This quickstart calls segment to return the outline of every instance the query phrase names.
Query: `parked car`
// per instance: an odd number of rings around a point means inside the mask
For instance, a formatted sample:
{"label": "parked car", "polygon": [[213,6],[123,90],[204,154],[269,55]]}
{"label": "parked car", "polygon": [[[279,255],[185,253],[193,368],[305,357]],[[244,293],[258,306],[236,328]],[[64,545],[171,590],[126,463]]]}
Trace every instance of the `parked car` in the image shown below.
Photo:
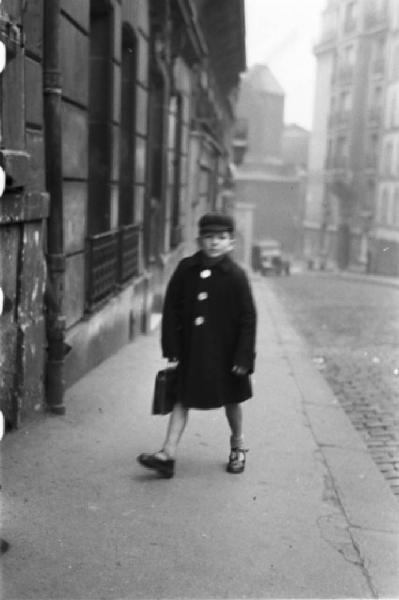
{"label": "parked car", "polygon": [[290,263],[289,258],[284,255],[281,242],[270,238],[256,242],[252,248],[252,267],[255,272],[259,272],[263,275],[271,274],[282,275],[280,274],[290,275]]}

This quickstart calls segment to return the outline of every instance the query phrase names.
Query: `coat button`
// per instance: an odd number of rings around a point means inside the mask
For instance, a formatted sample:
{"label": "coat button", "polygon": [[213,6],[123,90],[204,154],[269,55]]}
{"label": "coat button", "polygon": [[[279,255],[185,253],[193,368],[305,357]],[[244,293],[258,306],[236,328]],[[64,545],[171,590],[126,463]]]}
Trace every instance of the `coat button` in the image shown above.
{"label": "coat button", "polygon": [[202,301],[207,299],[208,297],[208,293],[206,292],[200,292],[198,295],[198,300]]}
{"label": "coat button", "polygon": [[203,324],[205,320],[204,317],[200,316],[199,316],[195,318],[194,322],[196,326],[199,326]]}
{"label": "coat button", "polygon": [[211,270],[207,269],[200,271],[200,277],[203,279],[205,279],[211,276]]}

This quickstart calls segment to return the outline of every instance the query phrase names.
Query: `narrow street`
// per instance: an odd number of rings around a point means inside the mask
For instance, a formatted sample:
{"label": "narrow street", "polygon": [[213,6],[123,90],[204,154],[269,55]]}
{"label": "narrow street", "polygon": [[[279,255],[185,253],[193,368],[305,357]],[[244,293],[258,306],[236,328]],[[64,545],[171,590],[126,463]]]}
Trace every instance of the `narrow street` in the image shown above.
{"label": "narrow street", "polygon": [[288,278],[270,278],[270,282],[299,333],[304,336],[310,348],[314,363],[325,378],[366,444],[374,460],[390,485],[392,490],[399,499],[399,286],[382,284],[367,281],[366,277],[357,279],[330,274],[306,272],[296,274]]}

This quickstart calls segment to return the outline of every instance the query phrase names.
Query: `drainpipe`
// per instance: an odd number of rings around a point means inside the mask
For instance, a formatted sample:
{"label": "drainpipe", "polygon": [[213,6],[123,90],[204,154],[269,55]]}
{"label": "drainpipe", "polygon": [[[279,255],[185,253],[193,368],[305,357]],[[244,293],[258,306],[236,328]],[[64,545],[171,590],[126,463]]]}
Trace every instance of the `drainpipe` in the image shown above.
{"label": "drainpipe", "polygon": [[43,77],[46,174],[46,184],[50,197],[50,211],[47,229],[47,264],[48,292],[50,288],[57,311],[47,310],[47,334],[48,352],[46,374],[46,397],[47,409],[54,414],[65,414],[64,395],[65,384],[64,377],[65,317],[62,313],[65,265],[63,219],[62,161],[61,88],[60,51],[59,45],[60,35],[60,0],[44,0],[44,72]]}

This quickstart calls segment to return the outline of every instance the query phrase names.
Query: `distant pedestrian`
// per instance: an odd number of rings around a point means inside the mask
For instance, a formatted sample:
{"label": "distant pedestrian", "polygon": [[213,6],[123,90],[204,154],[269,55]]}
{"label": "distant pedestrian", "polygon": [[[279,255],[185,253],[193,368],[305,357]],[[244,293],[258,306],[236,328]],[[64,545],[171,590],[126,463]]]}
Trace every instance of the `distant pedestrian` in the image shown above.
{"label": "distant pedestrian", "polygon": [[162,349],[164,357],[177,368],[178,380],[178,398],[170,417],[164,444],[161,450],[153,454],[142,453],[138,458],[139,463],[167,477],[173,477],[177,447],[187,422],[189,409],[212,409],[224,407],[231,433],[230,442],[231,447],[227,468],[229,473],[241,473],[245,467],[246,452],[242,427],[243,417],[241,403],[252,396],[250,376],[254,369],[255,353],[256,311],[249,282],[245,271],[231,259],[230,254],[234,245],[234,221],[230,216],[219,213],[207,213],[199,221],[199,251],[181,261],[172,276],[166,291],[162,323]]}

